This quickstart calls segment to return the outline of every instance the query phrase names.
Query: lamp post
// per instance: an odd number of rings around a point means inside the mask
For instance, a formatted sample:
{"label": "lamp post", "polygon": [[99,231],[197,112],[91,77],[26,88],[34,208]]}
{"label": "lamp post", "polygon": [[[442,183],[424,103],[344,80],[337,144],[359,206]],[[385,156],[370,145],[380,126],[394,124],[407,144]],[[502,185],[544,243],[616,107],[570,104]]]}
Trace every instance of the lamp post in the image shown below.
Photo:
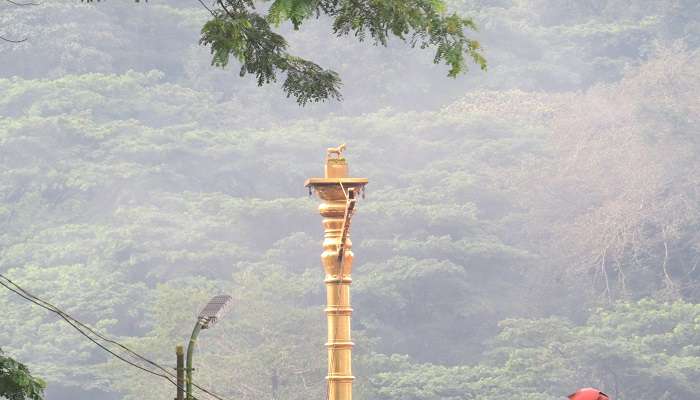
{"label": "lamp post", "polygon": [[185,372],[186,370],[186,400],[192,400],[192,362],[194,347],[198,336],[201,330],[213,327],[223,316],[227,312],[232,300],[231,296],[225,295],[219,295],[213,297],[205,306],[199,314],[197,322],[192,332],[190,340],[187,348],[186,363]]}
{"label": "lamp post", "polygon": [[356,201],[368,182],[366,178],[348,178],[348,163],[341,153],[346,149],[344,144],[336,148],[328,148],[325,163],[325,173],[323,178],[309,178],[305,184],[311,193],[315,191],[322,202],[318,208],[322,217],[325,234],[321,259],[325,274],[327,301],[326,307],[328,338],[326,345],[328,353],[327,400],[352,400],[352,385],[354,378],[351,367],[352,347],[350,320],[353,311],[350,304],[350,289],[353,257],[352,246],[349,236],[350,222],[355,210]]}

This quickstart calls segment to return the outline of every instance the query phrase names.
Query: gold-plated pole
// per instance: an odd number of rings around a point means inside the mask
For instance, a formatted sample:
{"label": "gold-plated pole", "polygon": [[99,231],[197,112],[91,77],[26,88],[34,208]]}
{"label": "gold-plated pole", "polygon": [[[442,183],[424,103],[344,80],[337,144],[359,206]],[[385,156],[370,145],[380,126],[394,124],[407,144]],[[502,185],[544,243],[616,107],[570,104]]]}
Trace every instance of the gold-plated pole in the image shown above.
{"label": "gold-plated pole", "polygon": [[324,237],[321,261],[325,272],[327,329],[328,373],[327,377],[328,389],[328,400],[351,400],[353,379],[351,361],[353,343],[351,337],[351,316],[353,311],[350,302],[350,291],[353,257],[349,235],[349,227],[357,195],[369,181],[365,178],[349,178],[347,162],[342,156],[343,147],[328,149],[324,178],[310,178],[305,185],[317,193],[322,202],[318,208],[323,219]]}

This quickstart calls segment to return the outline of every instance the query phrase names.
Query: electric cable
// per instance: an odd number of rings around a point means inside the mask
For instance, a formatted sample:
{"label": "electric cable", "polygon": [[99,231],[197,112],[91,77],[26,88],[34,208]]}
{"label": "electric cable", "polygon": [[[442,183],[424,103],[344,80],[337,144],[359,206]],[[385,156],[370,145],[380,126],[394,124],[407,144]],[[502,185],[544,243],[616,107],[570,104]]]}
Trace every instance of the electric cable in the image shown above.
{"label": "electric cable", "polygon": [[162,367],[158,364],[147,358],[142,356],[124,345],[109,338],[105,337],[90,327],[64,312],[54,305],[30,293],[12,281],[4,275],[0,274],[1,278],[6,280],[17,289],[33,299],[42,303],[47,306],[50,310],[73,321],[78,325],[84,328],[96,336],[105,341],[116,345],[137,358],[142,360],[152,365],[173,377],[177,376],[170,371]]}
{"label": "electric cable", "polygon": [[171,381],[168,376],[149,370],[122,357],[98,342],[87,334],[68,318],[61,313],[36,301],[28,296],[10,287],[5,283],[0,281],[0,285],[1,285],[23,298],[41,307],[57,314],[81,334],[98,346],[120,360],[130,365],[148,373],[167,379],[172,383],[177,384]]}
{"label": "electric cable", "polygon": [[[104,337],[86,325],[49,303],[31,294],[13,282],[8,278],[1,274],[0,277],[6,280],[19,289],[23,294],[1,282],[0,284],[11,291],[31,302],[58,315],[84,336],[101,348],[122,361],[128,364],[153,375],[161,377],[167,380],[179,389],[185,390],[175,382],[168,376],[149,370],[122,357],[99,343],[83,331],[77,325],[83,326],[92,333],[104,340],[117,345],[139,358],[144,360],[164,371],[174,377],[174,375],[158,364],[149,360],[120,343]],[[227,400],[220,396],[192,382],[192,386],[209,395],[219,400]]]}
{"label": "electric cable", "polygon": [[[50,303],[38,297],[33,295],[5,276],[0,273],[0,277],[10,283],[15,289],[0,280],[0,285],[13,292],[26,300],[58,315],[81,334],[99,347],[120,360],[138,369],[148,373],[165,379],[179,389],[184,390],[182,387],[172,380],[175,375],[160,365],[139,354],[120,343],[105,337],[86,325]],[[152,371],[142,366],[128,360],[117,354],[97,341],[79,327],[83,327],[96,336],[105,341],[118,346],[132,355],[154,366],[168,374],[168,375]],[[200,391],[219,400],[226,400],[225,398],[206,389],[196,384],[191,384]]]}
{"label": "electric cable", "polygon": [[[74,323],[83,327],[102,339],[118,346],[137,357],[155,366],[168,374],[172,377],[176,376],[158,364],[144,357],[120,343],[105,337],[101,335],[88,326],[61,310],[57,307],[46,301],[33,295],[0,273],[0,278],[5,279],[18,289],[25,294],[20,293],[4,284],[0,283],[3,286],[31,302],[39,306],[57,314],[77,330],[101,348],[123,361],[135,367],[157,376],[165,378],[179,389],[183,389],[168,377],[144,368],[125,359],[114,353],[97,342],[79,328]],[[213,397],[220,400],[225,400],[223,397],[204,388],[192,382],[192,386]],[[37,301],[43,303],[45,304],[36,303]]]}

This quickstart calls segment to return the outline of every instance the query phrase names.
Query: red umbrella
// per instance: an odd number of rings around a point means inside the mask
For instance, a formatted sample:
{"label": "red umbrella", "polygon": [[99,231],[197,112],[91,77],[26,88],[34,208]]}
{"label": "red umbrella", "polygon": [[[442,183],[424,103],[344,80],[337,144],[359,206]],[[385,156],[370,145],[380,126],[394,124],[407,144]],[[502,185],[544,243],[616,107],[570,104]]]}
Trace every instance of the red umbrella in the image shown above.
{"label": "red umbrella", "polygon": [[574,393],[567,397],[571,400],[609,400],[609,397],[604,393],[597,389],[593,388],[584,388],[578,390]]}

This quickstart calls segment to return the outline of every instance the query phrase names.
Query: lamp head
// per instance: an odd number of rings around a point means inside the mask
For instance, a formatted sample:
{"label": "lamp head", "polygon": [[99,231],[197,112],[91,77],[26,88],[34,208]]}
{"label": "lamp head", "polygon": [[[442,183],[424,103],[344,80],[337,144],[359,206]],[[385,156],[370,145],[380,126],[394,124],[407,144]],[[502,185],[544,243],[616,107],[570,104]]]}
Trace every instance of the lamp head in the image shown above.
{"label": "lamp head", "polygon": [[210,328],[218,322],[228,310],[232,302],[232,297],[228,295],[217,295],[210,300],[201,311],[198,317],[201,322],[202,320],[202,329],[206,329]]}

